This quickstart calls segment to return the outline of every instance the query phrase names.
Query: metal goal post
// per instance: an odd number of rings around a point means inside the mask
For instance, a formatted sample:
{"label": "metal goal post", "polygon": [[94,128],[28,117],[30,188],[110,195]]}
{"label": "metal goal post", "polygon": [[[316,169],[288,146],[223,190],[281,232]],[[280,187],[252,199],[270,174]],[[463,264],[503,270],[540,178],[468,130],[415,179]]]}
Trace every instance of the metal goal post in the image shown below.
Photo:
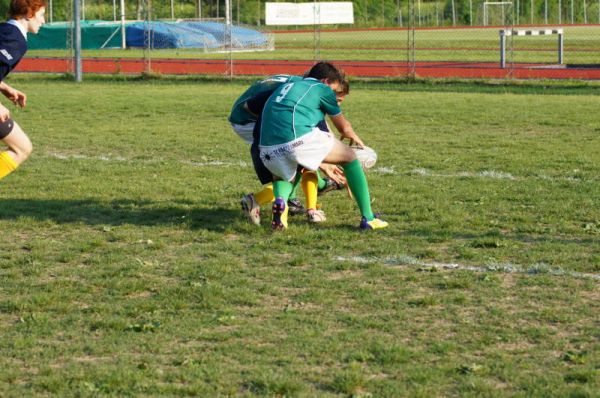
{"label": "metal goal post", "polygon": [[558,64],[563,64],[564,42],[564,33],[562,28],[556,28],[554,29],[526,30],[508,29],[502,29],[499,31],[500,39],[500,68],[506,68],[506,58],[505,54],[506,50],[506,36],[537,36],[550,35],[554,34],[558,35]]}

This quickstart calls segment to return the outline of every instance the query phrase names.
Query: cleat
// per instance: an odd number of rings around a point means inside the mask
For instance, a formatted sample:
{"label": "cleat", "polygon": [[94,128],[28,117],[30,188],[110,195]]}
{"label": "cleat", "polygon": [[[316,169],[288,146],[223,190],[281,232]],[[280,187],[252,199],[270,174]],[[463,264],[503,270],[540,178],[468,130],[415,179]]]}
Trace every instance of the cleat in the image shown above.
{"label": "cleat", "polygon": [[289,210],[289,214],[291,215],[304,214],[306,210],[305,209],[302,204],[300,200],[296,198],[292,199],[288,199],[287,206]]}
{"label": "cleat", "polygon": [[318,190],[318,196],[324,195],[328,192],[335,190],[340,190],[344,188],[345,186],[344,184],[340,184],[329,178],[325,178],[326,184],[324,188],[323,186],[323,189]]}
{"label": "cleat", "polygon": [[364,231],[367,230],[373,230],[386,228],[389,225],[388,222],[382,220],[378,218],[377,214],[374,219],[370,221],[367,221],[365,217],[362,217],[361,222],[359,228]]}
{"label": "cleat", "polygon": [[320,223],[326,221],[326,217],[324,211],[320,210],[310,209],[308,209],[306,213],[308,221],[311,223]]}
{"label": "cleat", "polygon": [[273,216],[271,226],[273,231],[279,231],[287,229],[288,226],[287,221],[288,209],[283,198],[279,197],[274,201],[272,208],[272,212]]}
{"label": "cleat", "polygon": [[251,193],[246,195],[241,199],[241,203],[242,209],[250,222],[256,225],[260,225],[260,206],[256,200],[255,201],[254,195]]}

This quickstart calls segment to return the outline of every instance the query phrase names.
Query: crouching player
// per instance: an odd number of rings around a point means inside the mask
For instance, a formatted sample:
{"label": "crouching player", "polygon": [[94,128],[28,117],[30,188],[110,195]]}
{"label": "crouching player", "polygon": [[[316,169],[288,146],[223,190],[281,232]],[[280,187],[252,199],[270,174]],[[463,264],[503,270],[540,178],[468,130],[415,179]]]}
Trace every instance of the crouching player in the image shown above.
{"label": "crouching player", "polygon": [[[45,10],[46,4],[44,0],[11,0],[9,8],[10,19],[5,23],[0,24],[0,92],[16,105],[22,108],[26,106],[26,95],[7,84],[4,79],[16,66],[27,51],[27,34],[32,33],[36,34],[45,22]],[[19,125],[13,121],[7,108],[0,103],[0,140],[8,147],[6,151],[0,153],[0,180],[11,173],[22,163],[26,160],[32,151],[32,144],[28,137]]]}
{"label": "crouching player", "polygon": [[337,139],[316,127],[327,113],[340,133],[342,139],[346,138],[363,147],[362,141],[342,114],[337,102],[335,93],[344,79],[342,73],[330,63],[321,62],[314,65],[303,80],[284,84],[271,95],[265,106],[262,117],[260,143],[259,147],[261,160],[274,176],[274,194],[276,198],[272,208],[273,213],[272,228],[277,231],[287,228],[287,209],[286,202],[292,189],[291,181],[295,178],[298,165],[310,170],[316,170],[322,162],[339,165],[343,168],[348,184],[360,210],[362,218],[359,227],[364,230],[386,228],[388,223],[376,217],[371,208],[368,184],[360,162],[356,158],[354,151]]}
{"label": "crouching player", "polygon": [[[282,74],[269,77],[253,84],[241,95],[236,100],[232,108],[228,119],[235,133],[245,142],[251,146],[253,143],[253,133],[258,115],[250,111],[246,105],[247,101],[254,96],[264,93],[271,93],[280,86],[286,83],[301,80],[303,77]],[[245,212],[250,221],[257,225],[260,224],[260,206],[274,201],[272,184],[267,183],[261,190],[255,193],[251,193],[244,196],[241,201],[242,210]],[[295,190],[290,197],[287,204],[292,214],[305,212],[301,202],[295,197]]]}
{"label": "crouching player", "polygon": [[[317,208],[317,197],[332,190],[343,189],[346,185],[346,178],[333,180],[332,178],[323,179],[320,175],[319,170],[315,171],[304,169],[302,171],[301,185],[305,195],[306,205],[306,213],[308,221],[312,223],[317,223],[324,222],[326,218],[324,211]],[[343,102],[345,98],[349,93],[350,89],[348,80],[343,79],[336,92],[336,96],[338,107]],[[327,133],[332,132],[325,119],[316,124],[319,129]],[[340,170],[335,166],[335,170],[329,170],[329,173],[333,174]]]}
{"label": "crouching player", "polygon": [[[316,198],[319,192],[322,194],[330,190],[345,186],[346,180],[341,170],[337,166],[322,163],[319,168],[328,176],[324,179],[318,172],[310,171],[311,175],[306,178],[312,181],[314,176],[314,183],[307,188],[308,185],[304,183],[304,176],[310,173],[300,174],[304,171],[301,166],[298,166],[298,171],[292,185],[292,193],[296,190],[298,184],[302,177],[303,188],[307,199],[314,203],[306,213],[310,222],[320,222],[325,220],[324,212],[316,210]],[[259,144],[263,110],[266,103],[275,90],[271,91],[265,91],[255,95],[246,101],[245,105],[245,109],[258,117],[253,132],[253,142],[250,150],[255,172],[262,185],[273,183],[273,175],[270,170],[265,167],[260,156]],[[259,205],[257,210],[251,209],[249,217],[251,221],[258,225],[260,221]],[[324,120],[319,125],[327,131],[327,125]]]}

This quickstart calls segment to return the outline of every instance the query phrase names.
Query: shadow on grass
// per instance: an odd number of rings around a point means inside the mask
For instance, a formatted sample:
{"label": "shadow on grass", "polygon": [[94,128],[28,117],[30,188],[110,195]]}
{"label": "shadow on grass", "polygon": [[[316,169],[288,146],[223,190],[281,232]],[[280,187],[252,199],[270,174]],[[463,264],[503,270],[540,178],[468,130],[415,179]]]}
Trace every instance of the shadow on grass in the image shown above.
{"label": "shadow on grass", "polygon": [[92,199],[80,200],[48,200],[26,199],[0,199],[0,220],[14,220],[25,217],[41,221],[49,220],[60,224],[69,223],[83,223],[91,225],[121,225],[125,224],[142,225],[181,225],[193,229],[202,229],[218,232],[225,231],[232,224],[240,219],[240,212],[232,209],[219,207],[209,208],[200,208],[197,203],[180,201],[165,203],[140,200],[119,200],[104,202]]}

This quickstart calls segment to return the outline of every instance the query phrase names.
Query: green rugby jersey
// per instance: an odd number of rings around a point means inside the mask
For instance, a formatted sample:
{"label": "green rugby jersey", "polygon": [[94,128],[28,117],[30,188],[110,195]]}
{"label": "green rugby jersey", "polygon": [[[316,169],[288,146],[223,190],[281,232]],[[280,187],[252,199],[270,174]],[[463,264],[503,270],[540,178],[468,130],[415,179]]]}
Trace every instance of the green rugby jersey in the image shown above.
{"label": "green rugby jersey", "polygon": [[253,115],[244,109],[243,104],[249,99],[255,95],[268,91],[272,91],[285,83],[302,80],[301,76],[283,75],[275,75],[254,83],[235,101],[228,119],[231,123],[243,125],[253,122],[256,122],[257,118]]}
{"label": "green rugby jersey", "polygon": [[303,80],[284,84],[273,93],[267,102],[263,111],[262,117],[260,145],[269,146],[283,144],[294,140],[312,131],[315,126],[327,115],[334,116],[341,114],[341,110],[337,103],[336,95],[330,87],[313,78],[308,78]]}

